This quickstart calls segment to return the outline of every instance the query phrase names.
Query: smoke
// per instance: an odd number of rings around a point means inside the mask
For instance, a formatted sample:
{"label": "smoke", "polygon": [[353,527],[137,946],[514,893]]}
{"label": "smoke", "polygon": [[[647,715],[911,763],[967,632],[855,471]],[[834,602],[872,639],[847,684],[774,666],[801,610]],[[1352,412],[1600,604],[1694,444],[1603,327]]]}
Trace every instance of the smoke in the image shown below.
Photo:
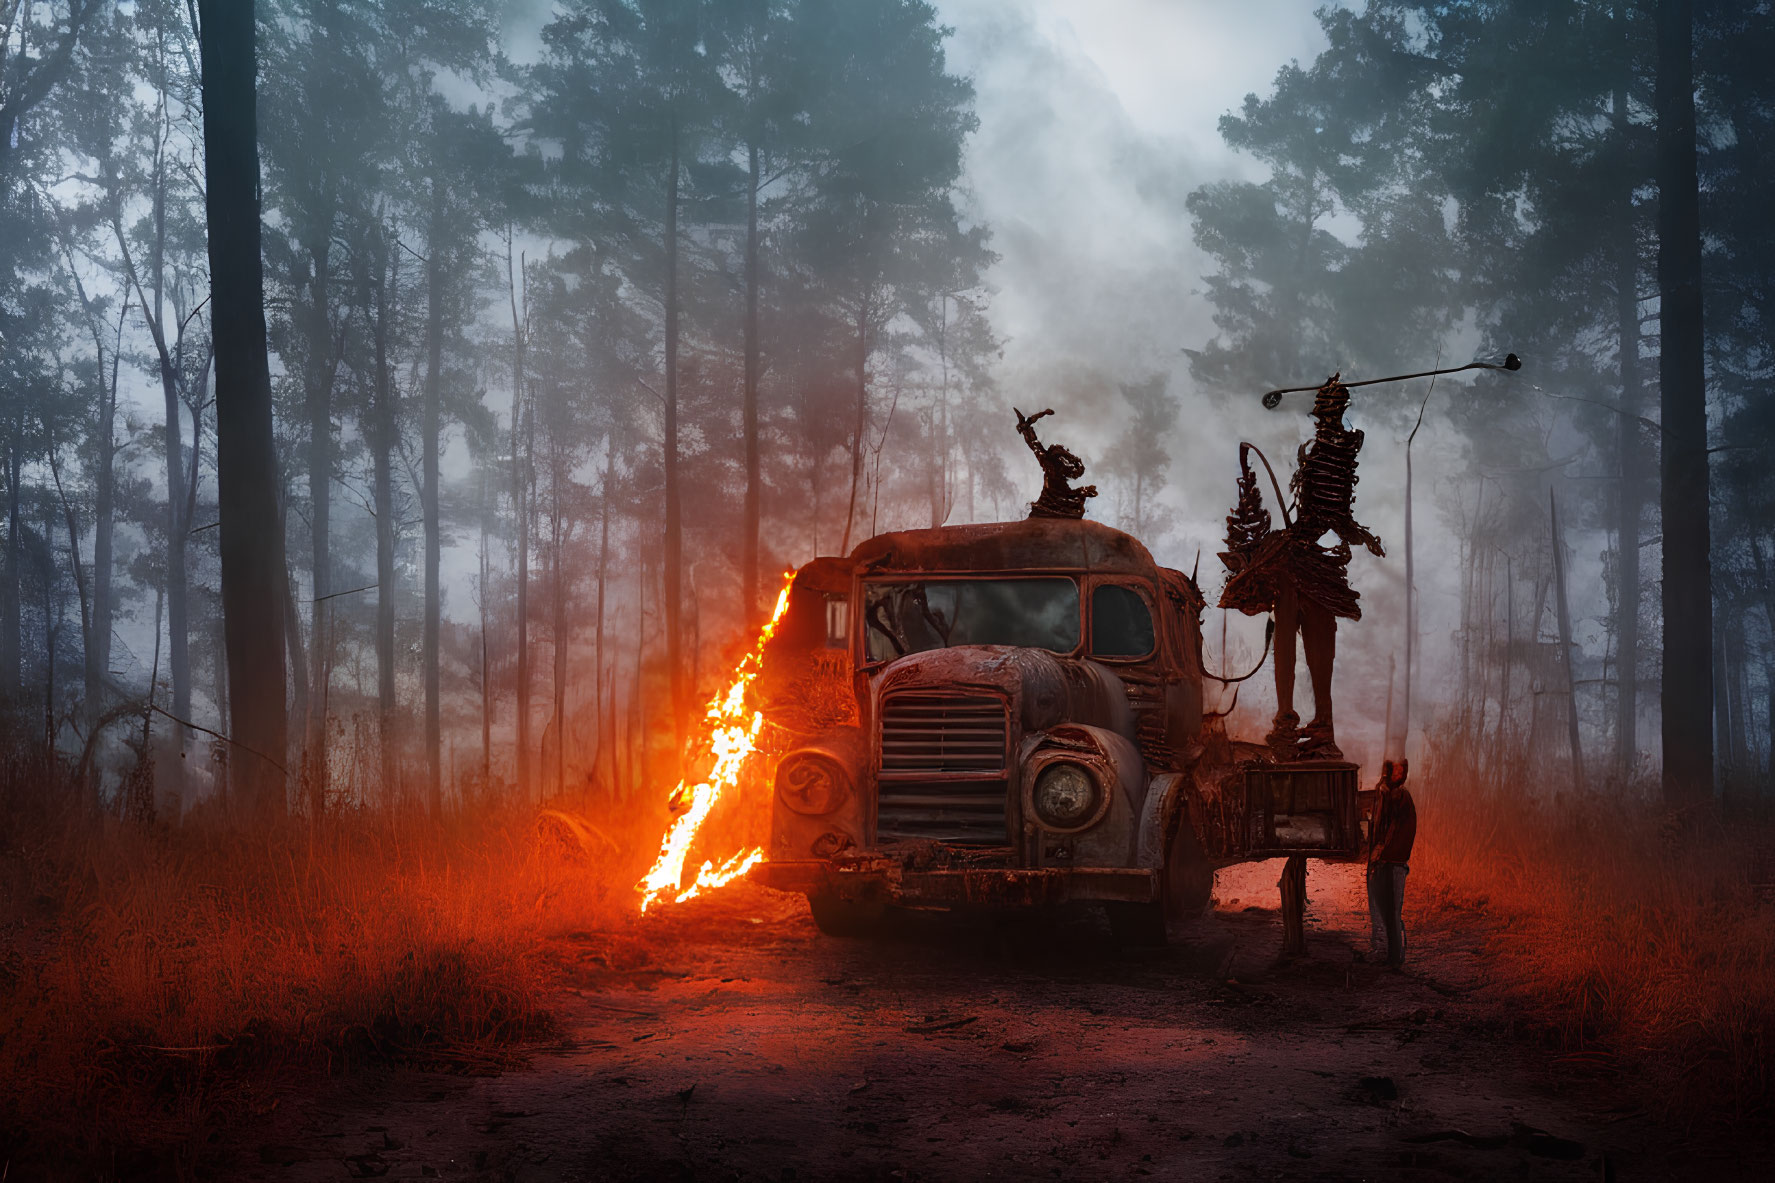
{"label": "smoke", "polygon": [[[1199,574],[1212,605],[1222,579],[1218,551],[1235,478],[1238,441],[1251,440],[1267,454],[1284,485],[1309,426],[1299,400],[1267,413],[1257,399],[1202,391],[1192,381],[1183,349],[1200,347],[1216,333],[1202,280],[1213,264],[1194,242],[1184,203],[1189,191],[1220,180],[1263,178],[1262,164],[1225,147],[1217,123],[1249,93],[1266,91],[1283,62],[1312,59],[1325,42],[1310,8],[1280,2],[1230,6],[1077,3],[1070,0],[948,0],[939,11],[953,28],[951,63],[975,81],[980,127],[969,147],[967,175],[973,215],[993,230],[992,321],[1006,344],[999,384],[1008,401],[1025,409],[1056,408],[1044,433],[1080,452],[1102,492],[1089,515],[1115,523],[1126,490],[1100,464],[1131,417],[1120,386],[1164,375],[1178,407],[1177,422],[1163,440],[1170,458],[1160,499],[1165,528],[1144,538],[1161,563]],[[1403,432],[1393,430],[1404,406],[1422,397],[1422,385],[1368,392],[1352,406],[1351,422],[1369,430],[1356,513],[1390,544],[1387,560],[1357,557],[1351,579],[1364,598],[1365,618],[1339,630],[1340,741],[1351,756],[1379,759],[1389,661],[1403,643]],[[1434,408],[1416,446],[1419,615],[1423,630],[1446,639],[1458,601],[1454,544],[1438,526],[1439,474],[1459,463],[1461,440],[1436,428]],[[1203,619],[1208,668],[1243,674],[1263,651],[1263,620],[1230,615],[1223,656],[1221,612],[1211,607]],[[1275,705],[1267,672],[1245,683],[1238,695],[1234,729],[1260,735]],[[1448,646],[1420,645],[1420,699],[1447,669]],[[1040,480],[1029,460],[1008,456],[1012,478],[1034,489]],[[1277,381],[1313,383],[1327,374],[1276,375]],[[1435,397],[1448,397],[1463,384],[1445,379]],[[1424,364],[1434,363],[1440,345],[1425,341]],[[1016,448],[1007,413],[1006,452]]]}

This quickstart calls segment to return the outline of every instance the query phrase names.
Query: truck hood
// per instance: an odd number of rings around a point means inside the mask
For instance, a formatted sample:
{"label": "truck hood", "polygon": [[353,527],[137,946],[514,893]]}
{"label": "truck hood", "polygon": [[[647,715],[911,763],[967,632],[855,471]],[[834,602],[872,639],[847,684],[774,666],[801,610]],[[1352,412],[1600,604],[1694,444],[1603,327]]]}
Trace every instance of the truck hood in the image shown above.
{"label": "truck hood", "polygon": [[1013,718],[1025,735],[1063,723],[1088,724],[1110,730],[1134,740],[1134,724],[1126,690],[1120,678],[1110,668],[1088,659],[1064,657],[1040,649],[982,645],[953,647],[910,654],[890,662],[871,675],[871,695],[877,708],[884,695],[922,691],[950,693],[978,690],[1006,697]]}

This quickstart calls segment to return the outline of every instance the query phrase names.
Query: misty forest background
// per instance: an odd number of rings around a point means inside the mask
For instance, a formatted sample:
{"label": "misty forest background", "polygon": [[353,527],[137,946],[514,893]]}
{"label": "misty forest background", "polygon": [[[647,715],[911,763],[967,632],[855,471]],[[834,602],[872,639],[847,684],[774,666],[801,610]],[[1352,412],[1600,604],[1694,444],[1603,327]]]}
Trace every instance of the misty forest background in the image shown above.
{"label": "misty forest background", "polygon": [[[1078,448],[1102,492],[1090,513],[1127,529],[1217,591],[1216,550],[1242,435],[1285,470],[1307,425],[1300,399],[1266,414],[1255,395],[1340,370],[1352,380],[1517,351],[1523,372],[1356,393],[1351,420],[1369,432],[1357,513],[1389,543],[1389,560],[1353,564],[1369,616],[1344,630],[1339,679],[1345,748],[1376,757],[1383,712],[1414,756],[1458,757],[1490,781],[1657,791],[1767,797],[1775,738],[1775,444],[1768,200],[1775,163],[1775,24],[1766,4],[1566,2],[1373,3],[1321,10],[1327,47],[1219,122],[1254,176],[1192,184],[1173,209],[1211,265],[1193,284],[1218,331],[1065,365],[1019,367],[995,312],[994,241],[964,181],[977,124],[973,84],[949,65],[941,14],[914,0],[558,0],[514,52],[508,11],[494,2],[260,0],[257,11],[263,244],[285,593],[267,612],[286,656],[288,807],[314,814],[416,803],[437,812],[486,795],[626,797],[676,779],[678,733],[769,605],[783,570],[888,529],[1019,518],[1039,485],[1009,409],[1057,408],[1044,433]],[[0,0],[0,687],[9,780],[60,761],[99,802],[141,818],[228,809],[229,691],[219,588],[216,352],[196,0]],[[1261,624],[1206,617],[1209,668],[1242,671],[1261,647]],[[1402,525],[1410,504],[1419,599],[1407,628]],[[1270,709],[1261,677],[1245,687],[1237,716],[1259,730]]]}

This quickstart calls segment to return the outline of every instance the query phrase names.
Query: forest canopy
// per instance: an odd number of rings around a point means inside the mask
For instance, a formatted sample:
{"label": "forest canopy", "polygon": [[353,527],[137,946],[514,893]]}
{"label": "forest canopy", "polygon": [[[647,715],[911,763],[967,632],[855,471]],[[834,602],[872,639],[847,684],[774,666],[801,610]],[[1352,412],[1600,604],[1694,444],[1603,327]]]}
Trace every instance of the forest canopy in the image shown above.
{"label": "forest canopy", "polygon": [[[269,617],[284,657],[290,806],[317,814],[413,798],[432,810],[482,794],[632,793],[669,778],[681,727],[789,567],[888,529],[1021,515],[1024,500],[994,295],[995,242],[966,189],[979,118],[973,81],[951,63],[946,12],[917,0],[564,0],[539,8],[479,0],[258,0],[257,172],[283,590]],[[1077,394],[1104,517],[1150,540],[1215,520],[1232,488],[1226,407],[1285,381],[1387,373],[1514,350],[1532,362],[1524,376],[1356,407],[1376,442],[1410,432],[1419,397],[1454,441],[1435,480],[1418,475],[1418,534],[1443,535],[1459,609],[1432,651],[1459,674],[1420,680],[1422,739],[1534,764],[1634,782],[1681,751],[1680,788],[1764,786],[1775,739],[1775,588],[1770,578],[1769,239],[1760,217],[1775,157],[1765,4],[1371,3],[1321,9],[1322,50],[1222,117],[1220,138],[1252,166],[1244,179],[1199,179],[1177,194],[1172,215],[1210,264],[1198,287],[1215,331],[1086,372],[1054,369],[1039,396]],[[0,0],[0,688],[9,736],[76,760],[100,800],[149,816],[222,799],[232,725],[222,599],[217,394],[221,309],[212,298],[200,5],[176,0]],[[1339,671],[1385,696],[1398,624]],[[1601,626],[1594,645],[1555,630],[1555,598]],[[1375,602],[1404,613],[1396,575]]]}
{"label": "forest canopy", "polygon": [[[259,108],[266,296],[288,589],[283,613],[294,768],[305,809],[374,801],[409,779],[429,804],[503,784],[543,793],[574,783],[637,784],[728,636],[757,615],[785,563],[869,533],[883,497],[928,499],[931,522],[948,517],[968,442],[958,430],[989,389],[993,337],[982,316],[986,232],[959,213],[957,185],[972,116],[970,84],[945,68],[942,27],[924,3],[561,3],[548,15],[531,61],[506,56],[498,4],[299,2],[258,4]],[[216,553],[216,356],[204,218],[204,142],[197,7],[170,1],[6,6],[3,276],[7,606],[0,638],[0,695],[62,748],[76,751],[126,703],[153,761],[160,805],[208,796],[212,753],[202,732],[229,733]],[[917,472],[883,473],[883,453],[912,454]],[[129,397],[142,378],[160,387],[153,405]]]}

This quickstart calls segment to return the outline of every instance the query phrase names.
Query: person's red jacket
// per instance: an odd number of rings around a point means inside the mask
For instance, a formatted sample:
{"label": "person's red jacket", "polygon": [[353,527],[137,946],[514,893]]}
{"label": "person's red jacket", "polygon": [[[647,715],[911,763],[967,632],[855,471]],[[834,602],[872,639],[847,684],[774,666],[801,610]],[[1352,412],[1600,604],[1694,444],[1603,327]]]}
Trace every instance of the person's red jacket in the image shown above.
{"label": "person's red jacket", "polygon": [[1408,864],[1415,841],[1416,825],[1415,807],[1409,790],[1401,786],[1395,789],[1382,791],[1377,809],[1369,862]]}

